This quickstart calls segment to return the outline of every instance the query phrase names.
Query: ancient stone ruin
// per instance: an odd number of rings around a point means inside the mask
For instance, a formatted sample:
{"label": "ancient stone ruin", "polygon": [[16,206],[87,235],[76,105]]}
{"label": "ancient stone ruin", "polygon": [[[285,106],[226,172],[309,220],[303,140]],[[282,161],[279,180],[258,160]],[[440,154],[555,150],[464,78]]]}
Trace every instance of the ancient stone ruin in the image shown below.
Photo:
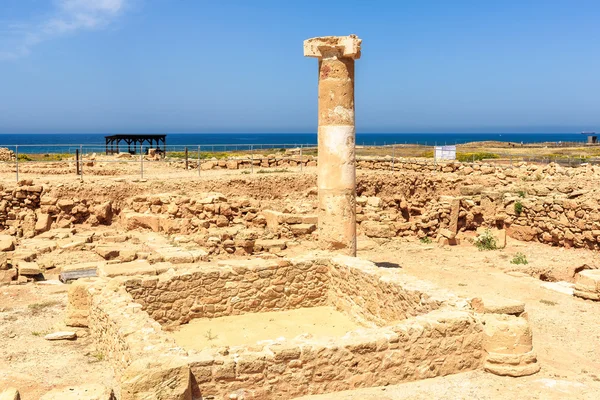
{"label": "ancient stone ruin", "polygon": [[[537,373],[555,377],[543,368],[552,358],[537,334],[543,315],[561,307],[556,300],[541,299],[531,304],[528,289],[539,287],[584,311],[575,318],[592,314],[600,297],[600,276],[592,255],[580,263],[563,261],[580,253],[597,251],[600,245],[599,207],[596,190],[583,182],[600,180],[600,169],[593,166],[570,170],[556,165],[496,165],[447,162],[432,165],[409,160],[355,157],[354,98],[354,61],[360,57],[361,40],[353,36],[312,38],[304,42],[304,55],[319,59],[319,145],[316,169],[294,175],[220,175],[212,169],[247,170],[256,160],[211,165],[202,178],[188,183],[170,179],[148,180],[45,181],[44,175],[1,186],[0,210],[0,286],[37,298],[30,310],[32,323],[41,325],[39,308],[53,308],[37,297],[68,292],[64,309],[57,310],[48,329],[29,328],[25,340],[32,346],[48,345],[44,352],[84,353],[95,360],[75,369],[105,368],[92,379],[79,372],[67,376],[75,382],[40,388],[37,399],[283,399],[376,387],[385,388],[430,378],[468,375],[503,386]],[[522,257],[529,247],[555,252],[542,262],[528,264]],[[14,331],[27,320],[21,312],[6,319]],[[500,279],[511,279],[510,286],[527,285],[522,291],[494,285]],[[448,271],[454,251],[461,256],[459,267]],[[486,280],[470,283],[481,267]],[[0,398],[18,398],[17,390],[5,391]],[[11,365],[31,365],[14,354]],[[462,278],[455,286],[445,281],[455,274]],[[477,251],[485,237],[489,252]],[[544,341],[556,333],[545,332]]]}
{"label": "ancient stone ruin", "polygon": [[354,92],[354,60],[360,58],[361,40],[354,35],[344,37],[325,37],[308,39],[304,43],[304,56],[315,57],[319,59],[319,80],[318,129],[319,151],[318,183],[319,197],[319,242],[322,249],[340,251],[352,256],[356,256],[356,240],[355,127]]}

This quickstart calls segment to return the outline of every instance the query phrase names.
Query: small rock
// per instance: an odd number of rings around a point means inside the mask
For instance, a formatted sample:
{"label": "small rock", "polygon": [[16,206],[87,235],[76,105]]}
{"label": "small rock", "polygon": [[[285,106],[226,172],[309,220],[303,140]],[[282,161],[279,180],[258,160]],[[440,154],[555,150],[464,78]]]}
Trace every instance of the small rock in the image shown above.
{"label": "small rock", "polygon": [[18,390],[14,388],[10,388],[3,390],[0,394],[0,400],[20,400],[21,398]]}
{"label": "small rock", "polygon": [[63,331],[59,332],[56,332],[49,334],[44,337],[47,340],[53,341],[56,340],[73,340],[77,338],[77,336],[76,332],[68,331]]}

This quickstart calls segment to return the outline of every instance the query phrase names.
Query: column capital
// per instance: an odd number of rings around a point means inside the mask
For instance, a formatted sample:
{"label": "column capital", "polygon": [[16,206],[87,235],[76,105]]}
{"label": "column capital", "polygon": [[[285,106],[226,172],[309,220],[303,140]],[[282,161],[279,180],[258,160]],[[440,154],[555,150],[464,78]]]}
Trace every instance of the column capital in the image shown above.
{"label": "column capital", "polygon": [[347,36],[328,36],[311,38],[304,41],[304,56],[309,57],[323,58],[327,53],[336,52],[340,54],[343,58],[359,59],[361,55],[361,44],[362,40],[355,35],[351,35]]}

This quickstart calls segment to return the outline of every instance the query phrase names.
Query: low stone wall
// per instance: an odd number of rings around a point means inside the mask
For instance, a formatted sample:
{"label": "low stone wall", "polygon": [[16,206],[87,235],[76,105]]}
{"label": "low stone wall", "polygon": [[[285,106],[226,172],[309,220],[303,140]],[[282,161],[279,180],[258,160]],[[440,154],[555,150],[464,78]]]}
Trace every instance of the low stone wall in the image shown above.
{"label": "low stone wall", "polygon": [[338,309],[350,315],[364,326],[379,327],[387,325],[394,321],[398,321],[429,312],[438,308],[442,302],[422,299],[423,291],[407,289],[406,282],[400,283],[392,278],[388,277],[389,280],[382,279],[380,271],[372,268],[372,263],[366,261],[360,270],[354,266],[350,267],[341,258],[338,262],[334,259],[335,267],[330,268],[329,284],[330,286],[329,303]]}
{"label": "low stone wall", "polygon": [[[131,376],[132,360],[145,359],[164,360],[175,357],[188,365],[194,378],[192,388],[196,396],[220,398],[288,399],[311,393],[322,393],[368,386],[393,384],[480,368],[483,361],[483,330],[467,303],[446,292],[409,277],[381,270],[371,263],[344,257],[330,258],[325,255],[304,257],[277,265],[261,264],[255,260],[238,264],[224,264],[215,270],[211,268],[151,278],[123,278],[90,282],[86,292],[91,296],[88,324],[99,349],[113,362],[119,375]],[[381,291],[353,308],[367,307],[360,313],[351,311],[351,315],[362,317],[370,325],[383,326],[356,330],[340,338],[276,340],[253,345],[222,348],[208,348],[200,352],[178,348],[150,314],[167,323],[186,321],[183,315],[214,316],[335,303],[343,312],[356,297],[355,290],[365,293]],[[355,276],[353,284],[367,286],[353,289],[340,284],[346,276]],[[384,311],[386,304],[393,308],[394,300],[405,305],[388,313]],[[80,311],[84,303],[80,301],[70,300],[69,307]],[[123,390],[128,393],[129,383],[135,379],[125,381]],[[421,314],[398,322],[398,317]],[[331,301],[338,294],[345,299],[338,302]],[[381,299],[383,303],[378,309],[374,304]],[[373,317],[365,318],[372,310],[376,313]],[[168,306],[176,310],[168,316]],[[358,276],[362,273],[368,275],[363,279]],[[194,302],[199,306],[193,312]]]}
{"label": "low stone wall", "polygon": [[[509,235],[516,239],[541,242],[559,246],[600,249],[600,206],[596,200],[597,190],[575,182],[553,180],[561,176],[582,176],[589,180],[598,178],[598,168],[594,166],[570,169],[551,164],[543,166],[522,164],[500,170],[494,169],[489,175],[484,164],[477,168],[455,163],[444,164],[460,166],[451,173],[416,175],[411,173],[387,176],[358,180],[357,219],[360,233],[376,238],[392,238],[402,236],[437,237],[442,229],[449,229],[453,235],[463,231],[473,231],[482,226],[506,228]],[[290,239],[313,240],[316,236],[316,191],[310,188],[297,196],[313,208],[298,212],[279,209],[267,200],[260,201],[210,192],[191,195],[169,193],[135,196],[117,200],[111,200],[80,197],[67,197],[65,193],[28,182],[5,190],[0,205],[0,225],[9,235],[31,237],[52,227],[59,228],[81,223],[92,225],[110,224],[117,219],[127,229],[147,229],[168,234],[194,234],[196,244],[210,249],[209,254],[225,253],[243,255],[262,250],[263,246],[256,246],[256,241]],[[272,248],[281,248],[285,244],[273,243]],[[223,228],[234,228],[230,233]]]}
{"label": "low stone wall", "polygon": [[109,360],[113,364],[116,373],[119,377],[132,362],[144,356],[166,354],[183,354],[183,351],[173,351],[177,347],[174,340],[163,334],[159,323],[150,318],[148,314],[142,311],[142,306],[134,302],[133,298],[126,292],[123,280],[116,279],[106,288],[101,288],[107,281],[101,281],[89,287],[91,303],[88,319],[88,326],[91,334],[95,339],[97,351]]}
{"label": "low stone wall", "polygon": [[241,348],[228,349],[236,356],[223,356],[214,351],[208,351],[201,355],[191,355],[189,364],[202,396],[221,399],[234,398],[259,399],[289,399],[308,394],[325,393],[372,386],[381,386],[451,374],[480,368],[482,361],[482,337],[481,328],[467,312],[456,311],[452,312],[433,312],[424,316],[409,319],[385,328],[359,330],[330,342],[320,342],[297,339],[267,345],[260,351],[251,351]]}
{"label": "low stone wall", "polygon": [[293,264],[287,261],[256,260],[226,261],[191,272],[169,276],[168,275],[127,282],[126,289],[151,317],[165,326],[182,325],[195,318],[212,318],[230,315],[292,309],[302,307],[312,307],[324,305],[327,299],[327,268],[309,262]]}

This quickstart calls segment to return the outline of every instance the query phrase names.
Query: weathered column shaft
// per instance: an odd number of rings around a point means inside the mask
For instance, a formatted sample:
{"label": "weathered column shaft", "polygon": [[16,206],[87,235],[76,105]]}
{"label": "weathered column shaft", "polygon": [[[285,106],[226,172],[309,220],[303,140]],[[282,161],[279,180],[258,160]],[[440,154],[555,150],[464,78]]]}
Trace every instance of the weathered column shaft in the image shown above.
{"label": "weathered column shaft", "polygon": [[319,203],[318,222],[319,244],[322,249],[335,251],[352,256],[356,255],[356,199],[354,89],[354,59],[360,57],[360,40],[354,36],[346,37],[329,37],[310,39],[305,42],[305,55],[319,58],[319,78],[318,179]]}

